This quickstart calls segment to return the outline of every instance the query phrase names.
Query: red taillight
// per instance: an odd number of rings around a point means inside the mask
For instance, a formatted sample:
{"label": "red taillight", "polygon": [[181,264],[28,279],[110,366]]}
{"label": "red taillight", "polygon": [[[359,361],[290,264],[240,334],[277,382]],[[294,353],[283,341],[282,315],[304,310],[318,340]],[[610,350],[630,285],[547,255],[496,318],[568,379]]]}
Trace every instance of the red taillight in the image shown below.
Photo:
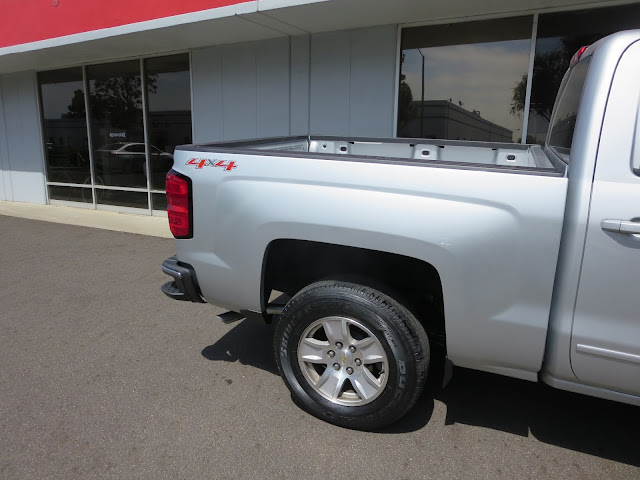
{"label": "red taillight", "polygon": [[581,57],[584,53],[587,50],[588,46],[583,46],[577,51],[571,59],[570,62],[570,67],[573,67],[579,61]]}
{"label": "red taillight", "polygon": [[166,192],[168,203],[167,210],[170,229],[175,238],[192,238],[193,234],[192,225],[192,205],[190,188],[191,184],[190,179],[172,170],[166,175]]}

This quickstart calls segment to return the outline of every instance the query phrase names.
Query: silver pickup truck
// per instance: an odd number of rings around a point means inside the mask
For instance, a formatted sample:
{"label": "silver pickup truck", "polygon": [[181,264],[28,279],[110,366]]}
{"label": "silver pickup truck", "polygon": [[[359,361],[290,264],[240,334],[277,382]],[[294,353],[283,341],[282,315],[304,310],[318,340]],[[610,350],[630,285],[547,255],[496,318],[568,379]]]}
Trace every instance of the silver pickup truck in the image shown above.
{"label": "silver pickup truck", "polygon": [[167,175],[168,215],[178,254],[163,262],[163,271],[174,278],[162,288],[171,298],[216,304],[231,311],[220,317],[225,321],[256,317],[274,323],[274,351],[278,368],[296,403],[317,417],[348,428],[375,429],[399,419],[415,405],[433,365],[460,366],[547,384],[570,391],[640,405],[640,303],[635,299],[640,283],[640,30],[613,34],[576,54],[560,88],[545,146],[418,139],[302,137],[181,146],[176,149],[173,169]]}

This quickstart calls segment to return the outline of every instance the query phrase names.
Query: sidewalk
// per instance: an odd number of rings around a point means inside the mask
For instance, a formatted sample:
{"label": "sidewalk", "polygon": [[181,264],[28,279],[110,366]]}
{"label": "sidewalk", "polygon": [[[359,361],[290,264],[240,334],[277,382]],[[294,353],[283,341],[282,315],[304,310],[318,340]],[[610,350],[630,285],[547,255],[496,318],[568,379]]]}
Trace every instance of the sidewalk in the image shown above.
{"label": "sidewalk", "polygon": [[117,231],[167,238],[173,238],[169,228],[167,218],[113,212],[62,206],[42,205],[18,202],[0,201],[0,215],[10,216],[43,221]]}

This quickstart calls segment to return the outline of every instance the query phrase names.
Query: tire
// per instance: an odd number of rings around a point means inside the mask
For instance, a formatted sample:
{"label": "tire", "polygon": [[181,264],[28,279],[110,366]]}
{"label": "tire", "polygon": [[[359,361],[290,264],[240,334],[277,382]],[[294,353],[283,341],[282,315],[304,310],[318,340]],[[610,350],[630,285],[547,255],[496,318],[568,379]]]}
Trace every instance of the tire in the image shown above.
{"label": "tire", "polygon": [[349,428],[363,430],[379,429],[394,422],[406,414],[417,402],[426,381],[430,352],[427,334],[412,313],[390,297],[372,288],[342,281],[322,281],[308,286],[295,295],[286,305],[275,326],[274,349],[278,369],[297,404],[311,414],[330,423]]}

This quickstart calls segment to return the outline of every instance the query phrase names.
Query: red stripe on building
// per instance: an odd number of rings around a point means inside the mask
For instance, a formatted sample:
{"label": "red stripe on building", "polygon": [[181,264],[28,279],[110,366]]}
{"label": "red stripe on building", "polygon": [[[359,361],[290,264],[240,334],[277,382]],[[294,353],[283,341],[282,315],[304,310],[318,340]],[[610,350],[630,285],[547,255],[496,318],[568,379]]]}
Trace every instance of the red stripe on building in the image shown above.
{"label": "red stripe on building", "polygon": [[2,0],[0,4],[0,47],[4,47],[96,30],[124,25],[227,6],[245,3],[250,0],[72,0]]}

